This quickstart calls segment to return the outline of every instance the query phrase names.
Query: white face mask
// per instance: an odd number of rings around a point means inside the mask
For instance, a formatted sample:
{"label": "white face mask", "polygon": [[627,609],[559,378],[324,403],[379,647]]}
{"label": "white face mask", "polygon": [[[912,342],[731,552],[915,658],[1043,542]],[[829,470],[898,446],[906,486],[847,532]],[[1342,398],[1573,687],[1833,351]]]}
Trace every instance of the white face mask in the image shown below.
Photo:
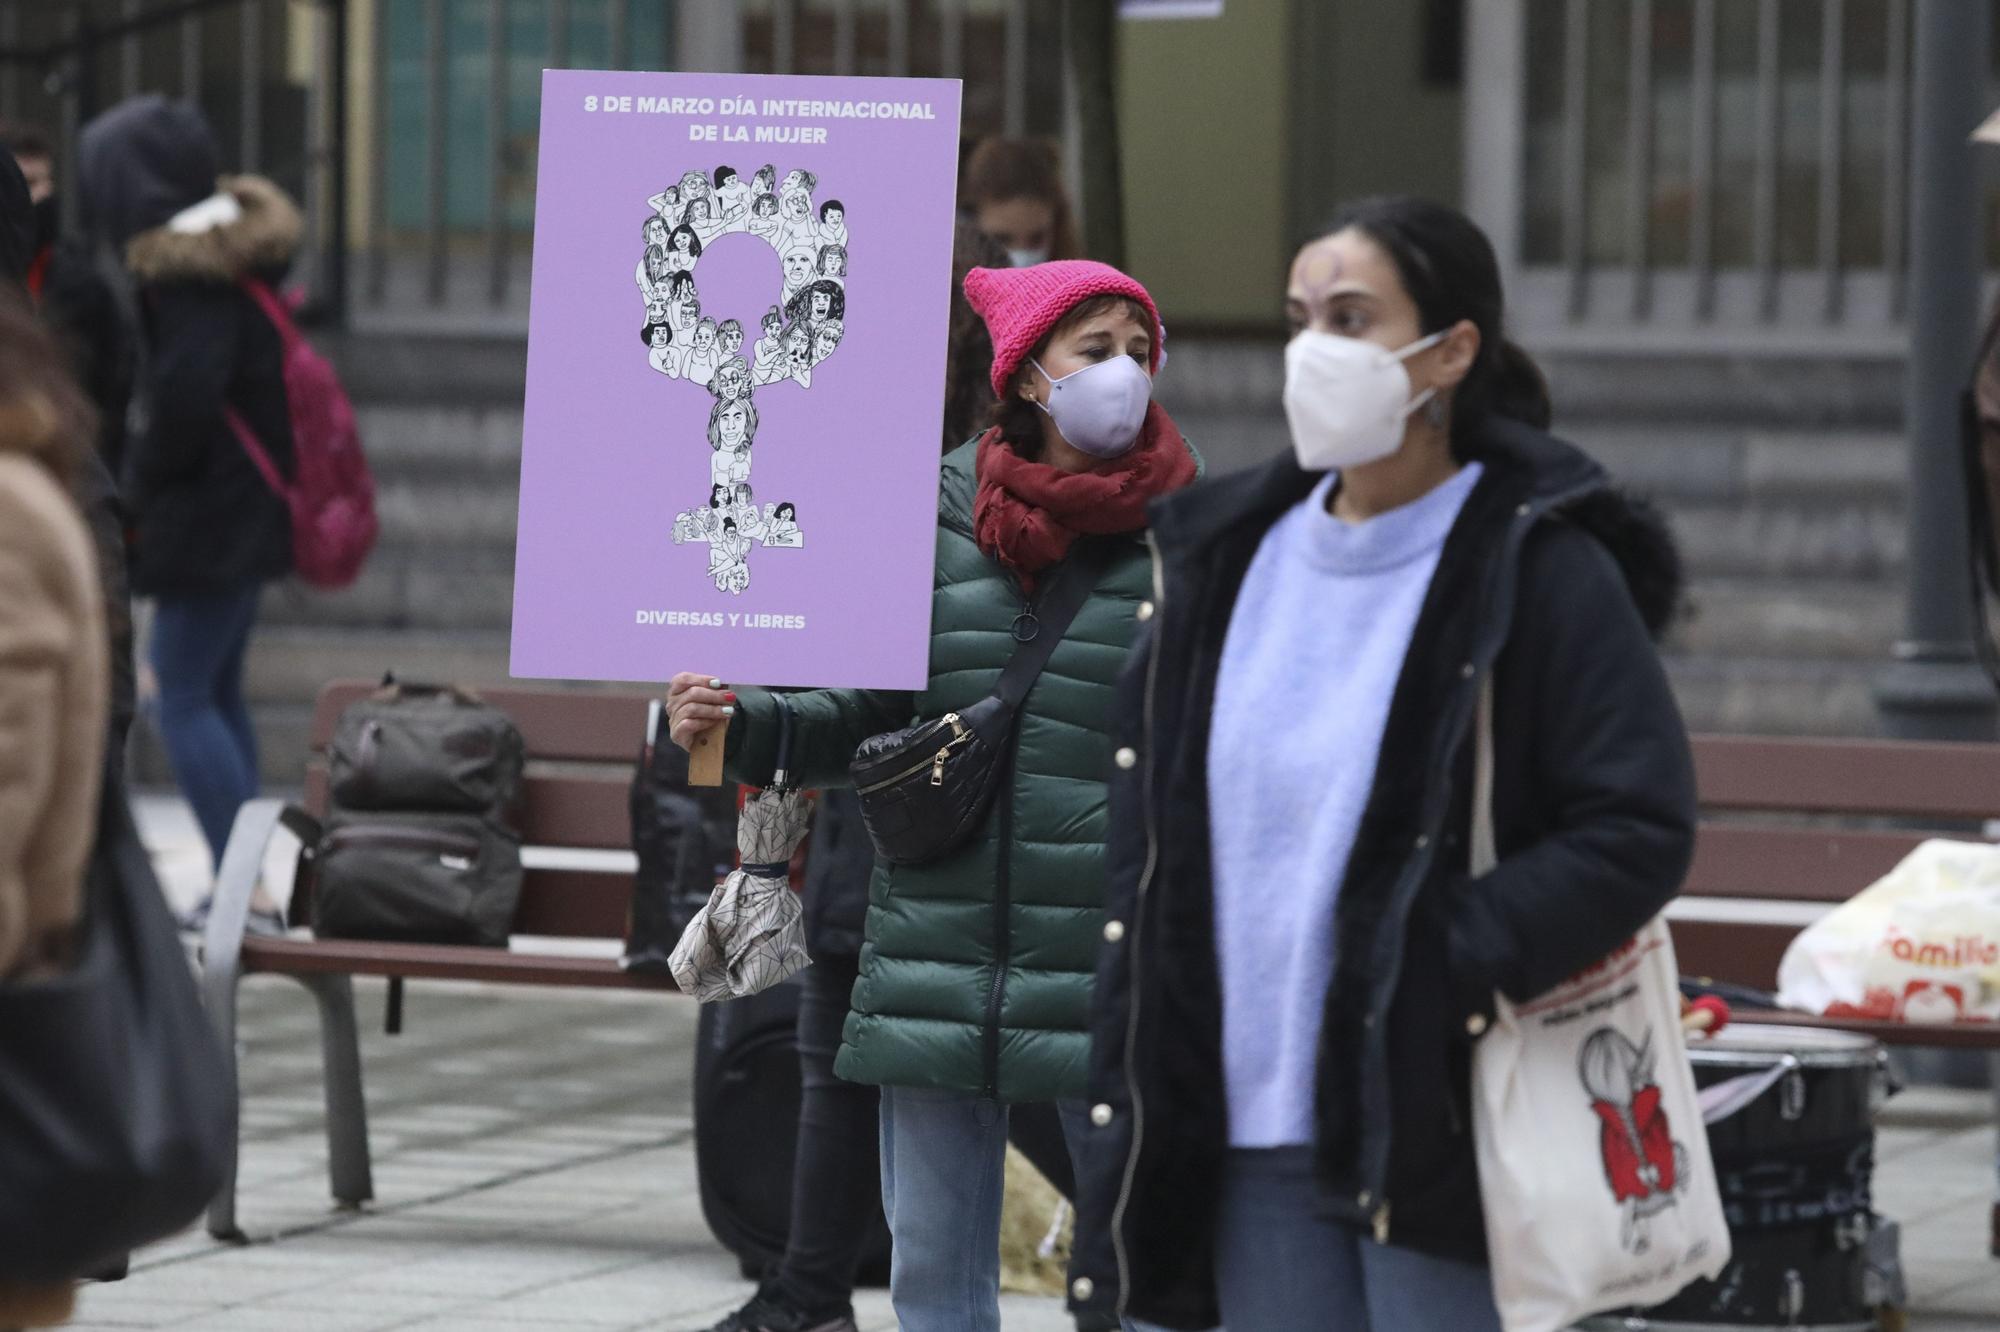
{"label": "white face mask", "polygon": [[1007,256],[1011,266],[1017,268],[1034,266],[1047,261],[1049,257],[1047,247],[1031,249],[1007,249]]}
{"label": "white face mask", "polygon": [[1357,467],[1388,457],[1400,447],[1405,419],[1435,396],[1431,389],[1413,398],[1405,359],[1442,341],[1445,331],[1431,335],[1392,352],[1371,341],[1304,329],[1287,346],[1283,400],[1294,446],[1302,467],[1310,471]]}
{"label": "white face mask", "polygon": [[1098,459],[1117,458],[1130,450],[1136,441],[1150,402],[1152,378],[1133,357],[1120,355],[1055,380],[1037,361],[1030,362],[1050,380],[1050,394],[1042,409],[1050,415],[1063,439],[1082,452]]}

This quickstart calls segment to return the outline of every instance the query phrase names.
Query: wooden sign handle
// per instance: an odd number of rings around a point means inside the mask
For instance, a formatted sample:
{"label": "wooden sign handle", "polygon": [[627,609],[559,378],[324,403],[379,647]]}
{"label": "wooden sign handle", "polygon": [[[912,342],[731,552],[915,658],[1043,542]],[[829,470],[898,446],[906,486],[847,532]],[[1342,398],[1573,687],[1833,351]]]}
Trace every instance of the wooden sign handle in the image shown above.
{"label": "wooden sign handle", "polygon": [[696,737],[691,746],[689,756],[689,783],[694,786],[718,787],[723,784],[727,727],[714,727]]}

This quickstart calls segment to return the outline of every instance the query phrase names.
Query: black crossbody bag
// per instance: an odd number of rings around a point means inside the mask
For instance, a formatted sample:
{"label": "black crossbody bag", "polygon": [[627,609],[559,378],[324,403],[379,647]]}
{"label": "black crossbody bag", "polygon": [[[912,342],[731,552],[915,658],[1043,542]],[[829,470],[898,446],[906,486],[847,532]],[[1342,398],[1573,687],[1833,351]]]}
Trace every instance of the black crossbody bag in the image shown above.
{"label": "black crossbody bag", "polygon": [[1092,591],[1111,554],[1108,541],[1080,545],[1045,584],[1038,599],[1014,621],[1017,645],[991,694],[968,709],[870,738],[859,747],[850,768],[867,830],[879,856],[895,865],[916,865],[939,859],[965,843],[981,824],[1008,766],[1004,760],[1023,701]]}

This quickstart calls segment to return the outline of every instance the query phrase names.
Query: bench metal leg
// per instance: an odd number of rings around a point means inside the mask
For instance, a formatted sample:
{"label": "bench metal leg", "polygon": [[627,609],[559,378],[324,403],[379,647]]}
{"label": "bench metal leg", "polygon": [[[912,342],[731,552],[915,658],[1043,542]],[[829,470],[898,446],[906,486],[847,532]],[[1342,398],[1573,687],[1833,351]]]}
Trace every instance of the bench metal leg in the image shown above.
{"label": "bench metal leg", "polygon": [[[250,901],[255,888],[261,862],[279,822],[285,802],[262,797],[245,803],[238,812],[218,872],[202,949],[202,988],[205,1006],[222,1050],[232,1088],[240,1110],[240,1088],[237,1077],[237,1005],[241,966],[241,947]],[[208,1213],[208,1230],[217,1239],[242,1240],[235,1214],[235,1189],[241,1137],[238,1123],[224,1183]]]}
{"label": "bench metal leg", "polygon": [[313,993],[319,1005],[331,1192],[338,1204],[356,1208],[374,1197],[356,1013],[351,978],[342,974],[299,977]]}
{"label": "bench metal leg", "polygon": [[[232,1093],[240,1112],[241,1101],[238,1077],[237,1015],[236,1008],[239,976],[232,957],[228,966],[219,968],[212,961],[205,967],[202,982],[206,1010],[221,1051]],[[240,1120],[233,1124],[223,1183],[207,1212],[207,1230],[215,1239],[239,1242],[246,1239],[236,1220],[236,1186],[241,1137]]]}

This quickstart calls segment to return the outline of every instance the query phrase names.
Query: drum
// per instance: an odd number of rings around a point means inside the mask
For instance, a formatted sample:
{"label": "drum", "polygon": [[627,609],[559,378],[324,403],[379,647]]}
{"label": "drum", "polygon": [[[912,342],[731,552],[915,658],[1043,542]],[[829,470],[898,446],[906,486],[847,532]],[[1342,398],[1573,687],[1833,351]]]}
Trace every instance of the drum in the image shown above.
{"label": "drum", "polygon": [[1710,1332],[1748,1328],[1797,1328],[1831,1332],[1871,1332],[1887,1293],[1876,1252],[1890,1236],[1877,1234],[1871,1207],[1874,1113],[1888,1089],[1886,1053],[1874,1040],[1838,1031],[1740,1024],[1689,1047],[1732,1241],[1732,1261],[1715,1282],[1698,1282],[1661,1307],[1587,1321],[1593,1332]]}

